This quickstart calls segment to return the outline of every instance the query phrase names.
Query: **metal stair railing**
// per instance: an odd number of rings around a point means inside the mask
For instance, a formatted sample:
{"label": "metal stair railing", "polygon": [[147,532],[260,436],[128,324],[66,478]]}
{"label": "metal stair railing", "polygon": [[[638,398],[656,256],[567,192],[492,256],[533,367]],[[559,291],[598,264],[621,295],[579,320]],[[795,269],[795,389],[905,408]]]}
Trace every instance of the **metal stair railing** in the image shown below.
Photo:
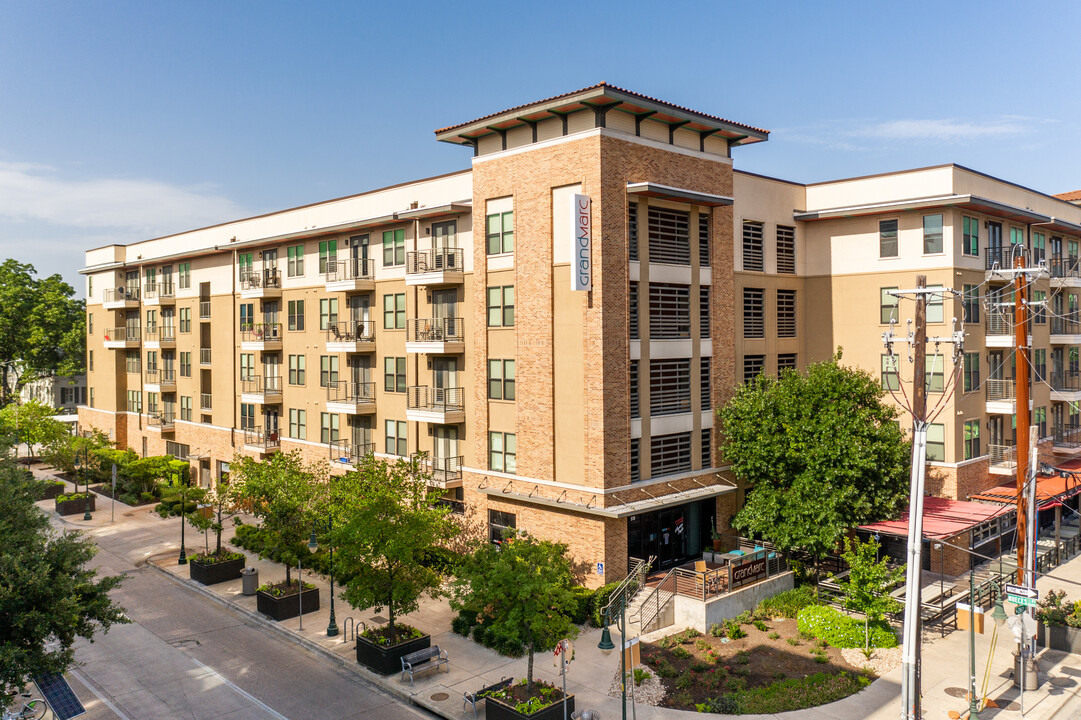
{"label": "metal stair railing", "polygon": [[[678,567],[670,570],[640,606],[637,615],[639,632],[645,632],[676,593],[676,571]],[[664,598],[659,594],[663,591],[669,594]]]}
{"label": "metal stair railing", "polygon": [[649,568],[656,558],[651,556],[648,560],[636,559],[635,563],[619,586],[609,595],[609,602],[602,610],[602,614],[621,603],[623,598],[626,598],[626,607],[642,585]]}

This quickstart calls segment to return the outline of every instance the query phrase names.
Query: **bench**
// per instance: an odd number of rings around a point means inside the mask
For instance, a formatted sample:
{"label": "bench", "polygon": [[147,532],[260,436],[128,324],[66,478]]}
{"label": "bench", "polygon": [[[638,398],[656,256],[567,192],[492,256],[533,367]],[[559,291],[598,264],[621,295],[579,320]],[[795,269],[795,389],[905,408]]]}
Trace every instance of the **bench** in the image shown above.
{"label": "bench", "polygon": [[401,659],[402,665],[402,680],[408,672],[412,687],[414,673],[423,670],[442,665],[447,665],[447,672],[449,672],[449,660],[446,650],[441,651],[438,645],[404,655]]}
{"label": "bench", "polygon": [[477,716],[476,706],[477,702],[485,699],[489,693],[509,687],[513,683],[513,678],[508,678],[504,677],[500,681],[484,687],[473,693],[465,692],[463,702],[463,713],[467,703],[471,705],[475,716]]}

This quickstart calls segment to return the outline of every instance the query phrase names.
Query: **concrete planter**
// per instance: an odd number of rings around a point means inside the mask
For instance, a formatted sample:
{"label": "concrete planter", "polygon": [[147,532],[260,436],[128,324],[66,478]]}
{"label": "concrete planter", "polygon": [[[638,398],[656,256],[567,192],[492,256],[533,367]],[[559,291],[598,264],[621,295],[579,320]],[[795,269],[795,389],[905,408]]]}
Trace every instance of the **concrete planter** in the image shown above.
{"label": "concrete planter", "polygon": [[430,634],[388,647],[381,646],[357,634],[356,642],[356,654],[358,663],[378,674],[386,676],[396,673],[400,673],[402,669],[401,658],[410,653],[429,648],[431,644]]}
{"label": "concrete planter", "polygon": [[246,556],[233,560],[216,563],[201,563],[193,559],[189,559],[189,566],[190,578],[204,585],[211,585],[239,578],[246,563]]}
{"label": "concrete planter", "polygon": [[295,593],[278,597],[262,591],[257,592],[257,611],[275,620],[279,621],[299,616],[302,604],[304,614],[320,610],[318,588],[308,589],[304,590],[301,597],[301,593]]}
{"label": "concrete planter", "polygon": [[[86,499],[76,499],[74,500],[68,500],[64,501],[56,500],[55,509],[58,514],[66,516],[85,512],[87,507],[87,503]],[[89,498],[89,509],[92,513],[97,509],[95,504],[96,496],[92,495]]]}
{"label": "concrete planter", "polygon": [[[524,714],[519,712],[512,706],[499,699],[488,697],[486,701],[486,720],[564,720],[564,701],[560,700],[532,714]],[[575,708],[574,695],[568,695],[566,699],[566,717],[570,717]]]}
{"label": "concrete planter", "polygon": [[1040,622],[1037,632],[1037,643],[1050,649],[1075,654],[1081,655],[1081,629],[1065,626],[1047,626]]}

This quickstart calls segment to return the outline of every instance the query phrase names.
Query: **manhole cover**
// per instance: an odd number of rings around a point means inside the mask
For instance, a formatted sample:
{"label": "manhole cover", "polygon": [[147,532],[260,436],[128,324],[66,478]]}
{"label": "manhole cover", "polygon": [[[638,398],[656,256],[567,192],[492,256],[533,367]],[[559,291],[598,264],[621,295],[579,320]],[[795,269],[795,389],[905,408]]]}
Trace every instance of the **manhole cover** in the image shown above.
{"label": "manhole cover", "polygon": [[386,624],[388,621],[388,619],[382,616],[378,615],[370,618],[370,622],[380,624]]}
{"label": "manhole cover", "polygon": [[1050,678],[1051,684],[1060,687],[1069,687],[1076,683],[1069,678],[1062,677],[1056,676]]}
{"label": "manhole cover", "polygon": [[956,687],[948,687],[943,690],[948,696],[956,698],[967,698],[968,691],[962,688]]}
{"label": "manhole cover", "polygon": [[432,694],[430,697],[432,701],[443,701],[448,699],[449,695],[447,693],[440,692]]}

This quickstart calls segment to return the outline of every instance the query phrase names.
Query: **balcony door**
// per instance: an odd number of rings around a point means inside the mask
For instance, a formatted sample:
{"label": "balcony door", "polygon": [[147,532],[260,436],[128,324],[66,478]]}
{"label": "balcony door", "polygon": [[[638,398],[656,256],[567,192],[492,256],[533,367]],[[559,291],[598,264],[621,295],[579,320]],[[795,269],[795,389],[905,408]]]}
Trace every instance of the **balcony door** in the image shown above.
{"label": "balcony door", "polygon": [[355,355],[347,358],[350,368],[351,383],[360,384],[371,382],[372,365],[372,360],[371,356],[365,355]]}
{"label": "balcony door", "polygon": [[367,265],[366,261],[369,259],[370,245],[369,234],[351,237],[350,240],[350,256],[355,262],[354,264],[363,269]]}
{"label": "balcony door", "polygon": [[437,395],[442,395],[444,390],[458,387],[457,364],[457,359],[453,357],[435,357],[433,360],[433,383],[434,387],[437,391]]}
{"label": "balcony door", "polygon": [[264,428],[267,440],[277,438],[279,430],[279,415],[277,410],[267,409],[264,412]]}
{"label": "balcony door", "polygon": [[371,295],[366,294],[351,297],[348,300],[351,320],[355,323],[360,322],[367,322],[371,320],[371,306],[372,302]]}
{"label": "balcony door", "polygon": [[373,416],[351,416],[351,440],[353,448],[357,449],[362,448],[372,443],[373,421]]}
{"label": "balcony door", "polygon": [[437,471],[446,469],[444,458],[455,458],[459,456],[459,435],[457,426],[449,425],[435,425],[434,430],[433,454],[434,466]]}
{"label": "balcony door", "polygon": [[126,272],[125,281],[125,289],[130,293],[136,293],[131,297],[138,298],[139,280],[140,275],[138,271]]}
{"label": "balcony door", "polygon": [[456,221],[433,223],[432,228],[432,242],[434,266],[433,270],[461,270],[455,266],[458,265],[457,254],[453,251],[457,249]]}
{"label": "balcony door", "polygon": [[279,303],[276,301],[264,301],[263,306],[264,323],[269,324],[279,323],[279,312],[280,314]]}
{"label": "balcony door", "polygon": [[988,222],[988,239],[989,257],[997,259],[1002,258],[1002,228],[1001,223],[993,222]]}

